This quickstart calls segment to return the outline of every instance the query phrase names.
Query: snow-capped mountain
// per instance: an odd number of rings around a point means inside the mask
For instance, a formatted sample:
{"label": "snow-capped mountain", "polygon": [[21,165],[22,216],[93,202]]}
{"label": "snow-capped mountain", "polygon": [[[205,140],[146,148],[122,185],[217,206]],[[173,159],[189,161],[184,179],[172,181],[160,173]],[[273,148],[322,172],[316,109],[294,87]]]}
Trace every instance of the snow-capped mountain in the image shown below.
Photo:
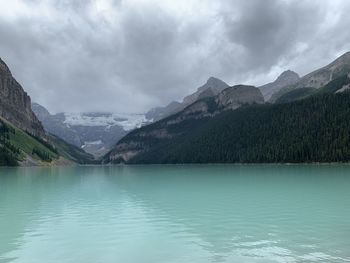
{"label": "snow-capped mountain", "polygon": [[34,102],[32,106],[34,112],[42,123],[45,129],[49,132],[63,139],[68,142],[84,149],[86,152],[94,154],[96,156],[100,156],[106,153],[124,136],[130,131],[149,123],[144,114],[131,114],[109,113],[100,113],[96,112],[84,113],[65,113],[51,114],[42,106]]}
{"label": "snow-capped mountain", "polygon": [[65,119],[64,123],[69,126],[103,126],[107,128],[117,125],[122,127],[125,131],[129,131],[140,127],[144,124],[148,122],[144,114],[132,114],[110,113],[64,113]]}

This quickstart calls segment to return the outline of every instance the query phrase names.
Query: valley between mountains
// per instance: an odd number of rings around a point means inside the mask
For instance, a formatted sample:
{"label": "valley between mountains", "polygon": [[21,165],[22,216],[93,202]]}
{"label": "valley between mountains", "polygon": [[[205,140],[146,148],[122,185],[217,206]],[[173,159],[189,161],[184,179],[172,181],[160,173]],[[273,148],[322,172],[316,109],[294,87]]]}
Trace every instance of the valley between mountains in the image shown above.
{"label": "valley between mountains", "polygon": [[285,71],[273,82],[257,87],[249,85],[230,85],[214,77],[210,77],[206,83],[180,101],[174,101],[165,106],[154,108],[145,113],[137,114],[106,112],[85,112],[79,113],[65,112],[52,114],[43,106],[31,101],[30,97],[23,88],[26,83],[18,83],[5,62],[0,59],[0,165],[9,166],[96,164],[141,164],[184,163],[289,163],[312,162],[350,162],[350,51],[329,64],[302,77],[290,70]]}

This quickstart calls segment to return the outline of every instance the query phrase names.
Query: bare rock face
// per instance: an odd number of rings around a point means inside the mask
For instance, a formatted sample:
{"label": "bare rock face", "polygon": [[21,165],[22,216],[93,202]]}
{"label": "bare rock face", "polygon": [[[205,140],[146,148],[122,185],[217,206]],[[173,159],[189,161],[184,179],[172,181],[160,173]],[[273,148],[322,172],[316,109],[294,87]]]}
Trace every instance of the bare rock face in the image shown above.
{"label": "bare rock face", "polygon": [[287,70],[282,73],[275,81],[264,85],[259,87],[264,97],[265,101],[268,101],[275,92],[277,92],[283,88],[287,86],[295,84],[300,78],[298,74],[293,71],[289,70]]}
{"label": "bare rock face", "polygon": [[295,83],[291,85],[288,85],[277,91],[270,97],[270,102],[275,102],[279,98],[290,91],[301,88],[314,88],[318,89],[326,85],[331,81],[337,78],[350,72],[350,52],[347,52],[338,58],[328,65],[324,67],[314,71],[306,75],[299,80]]}
{"label": "bare rock face", "polygon": [[146,118],[149,120],[156,121],[164,118],[183,109],[182,105],[180,102],[174,101],[165,106],[166,107],[159,107],[153,108],[146,113]]}
{"label": "bare rock face", "polygon": [[219,79],[212,77],[210,77],[205,84],[197,89],[197,91],[185,97],[182,102],[178,102],[174,101],[164,107],[159,107],[151,109],[147,114],[146,112],[146,117],[155,121],[165,118],[173,114],[175,114],[185,109],[185,108],[198,100],[209,97],[213,97],[215,96],[225,89],[229,87],[226,83]]}
{"label": "bare rock face", "polygon": [[19,83],[15,80],[6,64],[0,59],[0,116],[10,122],[14,125],[36,136],[42,137],[45,136],[45,133],[42,125],[33,112],[31,108],[31,99],[23,89]]}
{"label": "bare rock face", "polygon": [[230,88],[228,88],[223,91],[218,95],[216,100],[219,107],[219,108],[230,109],[235,109],[245,104],[252,104],[254,103],[259,104],[264,103],[264,99],[260,90],[257,88],[253,86],[238,85]]}
{"label": "bare rock face", "polygon": [[182,103],[184,107],[185,107],[193,103],[200,98],[208,97],[210,96],[214,96],[218,94],[225,89],[229,87],[226,83],[219,79],[212,77],[210,77],[204,85],[198,88],[196,92],[184,98]]}

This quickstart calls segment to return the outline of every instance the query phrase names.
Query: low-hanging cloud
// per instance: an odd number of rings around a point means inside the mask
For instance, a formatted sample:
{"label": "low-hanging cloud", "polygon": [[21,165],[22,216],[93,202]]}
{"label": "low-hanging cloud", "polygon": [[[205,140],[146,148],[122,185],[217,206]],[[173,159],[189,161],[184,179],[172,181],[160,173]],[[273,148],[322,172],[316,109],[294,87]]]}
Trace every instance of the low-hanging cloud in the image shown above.
{"label": "low-hanging cloud", "polygon": [[274,79],[282,71],[289,68],[303,74],[325,64],[346,51],[350,50],[350,36],[348,32],[350,4],[347,0],[304,1],[290,0],[227,0],[217,1],[181,0],[177,1],[163,0],[79,0],[75,1],[61,0],[0,0],[0,57],[7,62],[15,76],[34,100],[44,105],[52,112],[65,111],[100,111],[143,112],[154,106],[162,105],[172,100],[181,98],[198,87],[210,76],[216,76],[231,84],[242,83],[263,84]]}

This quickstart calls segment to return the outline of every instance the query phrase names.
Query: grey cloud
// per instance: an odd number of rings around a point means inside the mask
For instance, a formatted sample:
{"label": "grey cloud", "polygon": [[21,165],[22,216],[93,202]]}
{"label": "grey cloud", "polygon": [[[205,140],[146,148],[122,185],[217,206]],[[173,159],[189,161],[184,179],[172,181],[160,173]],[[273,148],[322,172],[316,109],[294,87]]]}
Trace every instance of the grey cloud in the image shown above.
{"label": "grey cloud", "polygon": [[[204,8],[204,13],[196,14],[198,6],[194,6],[193,15],[186,17],[181,12],[168,8],[164,2],[152,0],[139,2],[123,0],[110,1],[109,9],[92,16],[91,11],[96,9],[98,0],[81,1],[51,0],[46,1],[32,0],[24,2],[36,15],[24,15],[20,13],[13,19],[0,16],[0,55],[8,64],[17,78],[35,101],[41,103],[52,111],[105,111],[138,112],[181,98],[202,84],[209,77],[214,75],[231,84],[239,82],[262,84],[271,80],[282,70],[290,68],[302,74],[327,63],[341,53],[350,50],[350,36],[348,32],[350,4],[347,0],[339,1],[339,9],[334,8],[332,0],[323,1],[321,6],[318,1],[269,0],[221,1],[214,7],[207,1],[196,2]],[[51,8],[52,18],[40,15],[40,10],[35,10],[44,3]],[[6,0],[0,0],[0,5],[6,5]],[[330,19],[333,14],[337,19]]]}

